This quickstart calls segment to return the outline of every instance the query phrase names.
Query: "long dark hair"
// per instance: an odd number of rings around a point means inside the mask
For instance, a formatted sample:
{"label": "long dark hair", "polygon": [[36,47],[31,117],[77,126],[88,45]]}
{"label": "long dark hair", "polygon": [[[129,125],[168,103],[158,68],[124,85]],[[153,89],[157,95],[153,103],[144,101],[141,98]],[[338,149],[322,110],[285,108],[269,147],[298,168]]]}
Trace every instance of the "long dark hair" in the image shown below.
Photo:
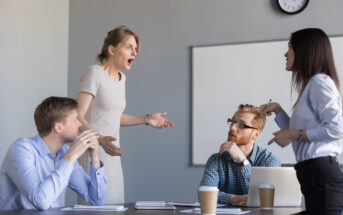
{"label": "long dark hair", "polygon": [[290,43],[294,51],[295,56],[292,71],[292,84],[294,88],[298,91],[299,95],[297,101],[294,106],[298,103],[300,97],[305,87],[310,80],[313,76],[320,73],[328,75],[334,82],[338,90],[340,89],[339,83],[339,79],[337,74],[334,62],[332,48],[328,37],[324,31],[320,29],[316,28],[307,28],[295,32],[291,34]]}

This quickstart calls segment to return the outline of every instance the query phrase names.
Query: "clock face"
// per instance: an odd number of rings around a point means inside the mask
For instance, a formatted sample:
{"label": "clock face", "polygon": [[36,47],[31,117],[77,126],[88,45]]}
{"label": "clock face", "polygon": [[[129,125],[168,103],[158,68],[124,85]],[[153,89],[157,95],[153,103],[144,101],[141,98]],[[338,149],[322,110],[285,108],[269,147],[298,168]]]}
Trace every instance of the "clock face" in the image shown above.
{"label": "clock face", "polygon": [[305,9],[309,1],[310,0],[276,0],[278,1],[278,5],[282,11],[288,14],[295,14],[300,12]]}

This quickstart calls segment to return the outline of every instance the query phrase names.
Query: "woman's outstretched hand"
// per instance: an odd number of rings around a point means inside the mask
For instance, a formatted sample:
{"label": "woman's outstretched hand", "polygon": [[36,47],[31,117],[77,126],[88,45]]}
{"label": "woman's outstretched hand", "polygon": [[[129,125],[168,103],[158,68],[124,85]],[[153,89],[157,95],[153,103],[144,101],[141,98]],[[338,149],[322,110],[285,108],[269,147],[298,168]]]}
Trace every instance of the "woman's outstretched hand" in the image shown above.
{"label": "woman's outstretched hand", "polygon": [[117,139],[111,136],[100,136],[98,140],[100,145],[101,145],[106,153],[112,156],[121,156],[123,155],[122,151],[120,147],[118,147],[111,142],[116,140]]}
{"label": "woman's outstretched hand", "polygon": [[156,113],[150,114],[147,120],[147,123],[151,126],[155,128],[159,128],[174,127],[174,122],[169,120],[163,117],[167,115],[167,113],[165,112],[161,113]]}

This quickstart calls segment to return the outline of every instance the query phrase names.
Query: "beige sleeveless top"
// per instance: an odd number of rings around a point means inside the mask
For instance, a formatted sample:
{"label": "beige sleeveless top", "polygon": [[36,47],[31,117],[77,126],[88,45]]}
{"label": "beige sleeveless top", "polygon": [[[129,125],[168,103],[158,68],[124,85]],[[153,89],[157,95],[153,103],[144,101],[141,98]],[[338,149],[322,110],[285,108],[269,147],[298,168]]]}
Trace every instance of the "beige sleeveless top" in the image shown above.
{"label": "beige sleeveless top", "polygon": [[[120,120],[126,105],[125,88],[126,76],[121,72],[121,81],[113,81],[105,70],[98,65],[91,65],[81,79],[78,92],[84,92],[92,94],[94,96],[85,117],[91,128],[98,132],[104,136],[112,136],[118,139],[112,143],[120,147],[119,140]],[[120,157],[107,155],[101,146],[99,148],[100,160],[104,163],[107,180],[107,193],[106,204],[124,203],[124,187],[121,161]],[[81,165],[88,171],[89,170],[90,160],[86,152],[79,160]]]}

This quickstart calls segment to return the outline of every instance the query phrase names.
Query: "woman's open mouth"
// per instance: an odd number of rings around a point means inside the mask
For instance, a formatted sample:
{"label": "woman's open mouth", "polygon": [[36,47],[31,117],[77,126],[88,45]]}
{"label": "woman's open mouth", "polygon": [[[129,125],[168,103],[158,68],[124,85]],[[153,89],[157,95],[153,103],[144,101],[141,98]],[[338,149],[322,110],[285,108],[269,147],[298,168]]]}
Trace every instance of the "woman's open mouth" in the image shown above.
{"label": "woman's open mouth", "polygon": [[128,58],[128,64],[131,65],[132,65],[132,64],[134,60],[134,58],[130,58],[129,60]]}

